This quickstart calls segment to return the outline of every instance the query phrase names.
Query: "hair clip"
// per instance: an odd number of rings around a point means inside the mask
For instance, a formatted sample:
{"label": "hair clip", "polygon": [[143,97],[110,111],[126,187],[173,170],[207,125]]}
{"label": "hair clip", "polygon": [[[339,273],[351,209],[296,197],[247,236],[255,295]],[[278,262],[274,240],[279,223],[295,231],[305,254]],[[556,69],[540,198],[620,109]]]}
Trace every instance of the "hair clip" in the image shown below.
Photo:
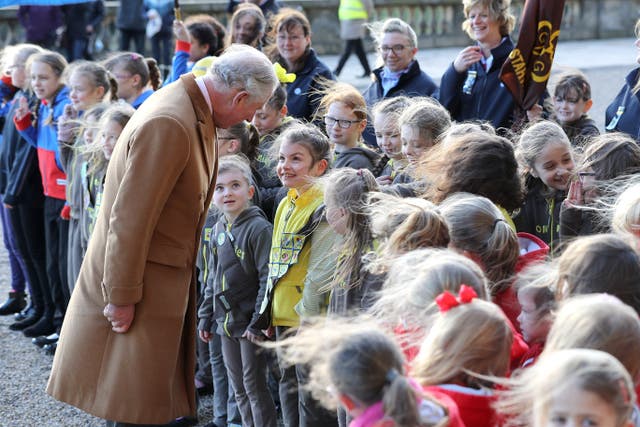
{"label": "hair clip", "polygon": [[141,58],[141,55],[140,55],[136,53],[131,53],[131,60],[134,60],[135,61]]}
{"label": "hair clip", "polygon": [[477,298],[477,294],[475,290],[471,287],[467,285],[463,284],[461,286],[457,297],[448,291],[445,291],[436,297],[435,301],[439,308],[440,312],[444,313],[448,311],[452,308],[456,307],[462,304],[467,304],[471,302],[474,298]]}
{"label": "hair clip", "polygon": [[287,73],[285,69],[277,62],[273,64],[274,70],[278,79],[281,84],[287,83],[291,83],[296,80],[296,75],[293,73]]}
{"label": "hair clip", "polygon": [[391,385],[393,382],[399,375],[398,371],[394,368],[390,368],[387,372],[385,376],[385,385]]}

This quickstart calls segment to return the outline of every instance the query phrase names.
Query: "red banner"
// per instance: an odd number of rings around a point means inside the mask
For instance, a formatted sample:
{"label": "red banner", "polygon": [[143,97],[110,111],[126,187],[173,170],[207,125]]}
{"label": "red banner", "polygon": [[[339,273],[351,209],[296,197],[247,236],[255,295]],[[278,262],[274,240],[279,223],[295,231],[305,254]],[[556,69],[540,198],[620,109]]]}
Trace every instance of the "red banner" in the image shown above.
{"label": "red banner", "polygon": [[516,46],[502,66],[500,78],[512,94],[517,105],[524,111],[528,110],[539,101],[545,90],[550,74],[559,35],[565,0],[526,0],[522,15],[519,36]]}

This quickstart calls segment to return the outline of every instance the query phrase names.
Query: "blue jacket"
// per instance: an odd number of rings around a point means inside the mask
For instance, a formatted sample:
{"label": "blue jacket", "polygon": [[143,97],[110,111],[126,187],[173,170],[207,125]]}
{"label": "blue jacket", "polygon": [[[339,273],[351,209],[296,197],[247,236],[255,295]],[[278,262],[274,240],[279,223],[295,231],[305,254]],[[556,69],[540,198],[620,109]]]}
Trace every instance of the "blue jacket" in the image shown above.
{"label": "blue jacket", "polygon": [[[381,80],[382,67],[373,70],[374,80],[363,93],[367,106],[370,108],[382,99],[400,96],[416,97],[423,96],[431,96],[435,98],[438,96],[438,87],[431,77],[421,70],[418,61],[414,60],[410,65],[408,71],[400,76],[397,84],[384,95]],[[362,136],[366,144],[373,147],[377,147],[374,130],[371,122],[367,126]]]}
{"label": "blue jacket", "polygon": [[[319,90],[318,77],[330,80],[336,80],[331,71],[323,62],[319,60],[314,50],[310,49],[304,68],[300,71],[296,72],[296,77],[295,81],[287,85],[287,98],[288,116],[296,118],[311,121],[320,101],[321,96],[313,93]],[[286,64],[281,63],[284,68]]]}
{"label": "blue jacket", "polygon": [[489,70],[485,71],[480,62],[473,64],[466,72],[458,73],[452,63],[442,77],[440,91],[439,102],[451,112],[452,119],[456,121],[474,120],[483,120],[491,122],[496,129],[500,127],[510,128],[513,122],[515,104],[511,94],[500,79],[500,72],[503,64],[514,47],[513,42],[507,37],[501,44],[492,50],[493,62]]}
{"label": "blue jacket", "polygon": [[190,50],[190,43],[178,40],[176,43],[175,53],[172,62],[172,67],[171,72],[164,81],[163,85],[166,85],[174,81],[178,80],[181,75],[191,71],[194,64],[189,62]]}
{"label": "blue jacket", "polygon": [[[21,204],[27,204],[31,206],[42,206],[43,200],[43,192],[40,173],[38,167],[37,150],[23,140],[12,120],[6,120],[3,130],[3,141],[0,153],[0,171],[3,183],[1,191],[4,195],[3,202],[13,206]],[[27,95],[21,91],[16,94],[10,106],[9,117],[13,117],[18,106],[17,98]],[[37,105],[38,100],[33,96],[30,101],[30,105]]]}
{"label": "blue jacket", "polygon": [[[70,103],[68,87],[63,86],[56,96],[52,107],[41,101],[38,111],[38,121],[36,127],[32,126],[30,114],[20,121],[15,121],[17,128],[24,139],[33,147],[37,149],[40,172],[42,176],[42,183],[45,195],[62,200],[66,200],[66,177],[61,163],[57,137],[57,121],[63,113],[65,105]],[[51,122],[47,123],[51,117]]]}
{"label": "blue jacket", "polygon": [[[609,131],[618,131],[627,133],[636,140],[640,140],[640,92],[634,94],[632,90],[639,78],[640,68],[636,68],[627,75],[624,85],[618,94],[607,108],[605,114],[605,128]],[[617,114],[618,108],[623,106],[624,110],[616,124],[612,129],[607,128]]]}

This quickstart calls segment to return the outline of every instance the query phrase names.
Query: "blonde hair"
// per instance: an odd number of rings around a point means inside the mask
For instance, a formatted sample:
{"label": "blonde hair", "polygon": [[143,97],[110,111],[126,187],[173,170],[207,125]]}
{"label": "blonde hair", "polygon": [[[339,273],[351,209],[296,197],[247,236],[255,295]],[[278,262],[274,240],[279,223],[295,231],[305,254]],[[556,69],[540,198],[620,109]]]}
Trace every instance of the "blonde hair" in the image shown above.
{"label": "blonde hair", "polygon": [[535,309],[539,319],[544,318],[552,313],[556,307],[555,288],[556,280],[556,271],[549,263],[536,263],[527,267],[523,271],[519,272],[514,283],[514,287],[518,295],[525,294],[531,295],[533,301],[535,305]]}
{"label": "blonde hair", "polygon": [[547,425],[543,417],[548,411],[549,405],[556,399],[562,399],[575,387],[595,394],[614,409],[617,417],[617,427],[625,426],[631,416],[636,398],[633,381],[623,366],[612,356],[602,351],[582,349],[571,349],[551,352],[545,352],[532,367],[520,371],[505,383],[506,387],[498,395],[498,401],[494,406],[503,417],[505,427],[541,425]]}
{"label": "blonde hair", "polygon": [[239,155],[229,155],[220,157],[218,165],[218,175],[220,175],[227,172],[234,171],[240,172],[243,177],[249,186],[253,185],[252,173],[249,161],[244,155]]}
{"label": "blonde hair", "polygon": [[429,332],[424,341],[412,367],[412,372],[423,386],[460,382],[464,385],[474,387],[481,386],[483,382],[478,376],[486,377],[490,376],[503,377],[508,372],[513,335],[507,319],[501,309],[493,303],[476,298],[471,301],[452,308],[443,313],[438,313]]}
{"label": "blonde hair", "polygon": [[440,205],[440,209],[448,225],[452,244],[459,250],[465,250],[480,257],[485,271],[490,282],[491,294],[494,296],[509,287],[519,255],[519,246],[517,236],[506,221],[498,208],[487,198],[466,193],[458,193],[449,197]]}
{"label": "blonde hair", "polygon": [[483,272],[474,262],[450,250],[444,249],[417,249],[396,258],[390,266],[386,281],[380,292],[377,300],[371,308],[372,315],[384,322],[389,322],[392,328],[401,323],[418,333],[414,336],[406,336],[406,340],[413,341],[418,345],[424,337],[424,330],[428,329],[431,316],[437,313],[437,307],[434,301],[438,295],[445,291],[457,294],[461,286],[465,284],[473,288],[480,299],[489,300],[489,293],[487,283]]}
{"label": "blonde hair", "polygon": [[628,233],[640,238],[640,181],[636,176],[619,195],[614,206],[612,215],[611,224],[613,231],[621,234]]}
{"label": "blonde hair", "polygon": [[448,227],[442,215],[434,204],[426,200],[417,198],[403,198],[378,192],[370,205],[371,227],[374,236],[382,241],[378,252],[382,260],[388,258],[392,259],[396,256],[419,248],[434,247],[446,248],[450,241]]}
{"label": "blonde hair", "polygon": [[616,357],[625,367],[633,379],[640,379],[640,330],[640,320],[634,310],[613,296],[605,294],[591,294],[572,297],[562,303],[556,315],[555,320],[548,336],[544,352],[574,348],[584,348],[604,351]]}
{"label": "blonde hair", "polygon": [[500,33],[503,37],[508,35],[512,32],[515,25],[515,17],[511,13],[510,8],[511,0],[463,0],[464,13],[466,18],[462,25],[462,29],[473,39],[474,34],[469,21],[468,16],[471,9],[477,6],[484,7],[488,9],[490,17],[500,24]]}
{"label": "blonde hair", "polygon": [[601,234],[585,237],[581,237],[571,242],[557,261],[558,268],[556,293],[559,300],[573,295],[595,293],[607,293],[615,296],[633,308],[636,312],[640,314],[640,284],[637,280],[640,276],[640,256],[624,238],[613,234]]}
{"label": "blonde hair", "polygon": [[[100,132],[108,122],[116,122],[124,129],[130,118],[134,115],[135,109],[128,104],[121,103],[112,104],[102,112],[98,126]],[[92,142],[94,143],[83,146],[81,150],[87,157],[87,174],[92,175],[105,170],[108,164],[109,160],[104,157],[103,150],[103,145],[101,140],[97,139]]]}
{"label": "blonde hair", "polygon": [[367,214],[368,193],[378,190],[378,184],[370,170],[364,169],[341,168],[328,173],[323,180],[325,201],[330,200],[336,205],[348,211],[347,231],[342,244],[342,252],[346,255],[338,264],[331,287],[344,286],[348,288],[354,288],[360,286],[362,279],[361,271],[363,266],[362,256],[371,250],[373,241],[370,224],[370,220]]}
{"label": "blonde hair", "polygon": [[535,181],[541,183],[540,178],[536,178],[531,175],[535,163],[546,147],[550,144],[563,145],[572,153],[571,143],[563,129],[556,123],[546,120],[542,120],[534,123],[526,128],[521,134],[518,140],[515,152],[516,157],[521,167],[521,178],[526,188],[530,188]]}
{"label": "blonde hair", "polygon": [[427,138],[432,140],[434,144],[438,139],[451,125],[451,117],[449,112],[439,103],[431,97],[423,97],[416,99],[414,98],[412,103],[404,109],[398,120],[398,127],[409,126],[418,129],[421,138]]}
{"label": "blonde hair", "polygon": [[313,395],[325,407],[333,409],[338,405],[336,393],[342,393],[367,406],[382,401],[384,414],[394,420],[396,426],[415,427],[419,425],[435,425],[421,423],[417,402],[418,398],[427,399],[414,389],[404,371],[404,358],[393,338],[380,331],[380,327],[368,319],[355,319],[323,318],[312,321],[293,336],[289,337],[274,345],[279,348],[282,359],[288,365],[306,364],[310,370],[307,386]]}

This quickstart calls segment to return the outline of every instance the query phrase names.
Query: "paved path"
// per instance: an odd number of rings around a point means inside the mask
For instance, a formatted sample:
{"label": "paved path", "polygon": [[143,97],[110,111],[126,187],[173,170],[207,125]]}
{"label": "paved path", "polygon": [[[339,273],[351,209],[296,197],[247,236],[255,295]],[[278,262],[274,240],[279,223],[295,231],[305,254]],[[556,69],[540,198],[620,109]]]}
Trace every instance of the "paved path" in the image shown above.
{"label": "paved path", "polygon": [[[46,395],[44,391],[50,368],[51,357],[45,355],[19,333],[8,330],[8,326],[13,320],[9,317],[0,317],[0,427],[71,426],[102,426],[102,422],[73,408],[55,401]],[[587,75],[592,83],[594,104],[591,116],[602,126],[605,108],[621,87],[624,76],[635,66],[636,51],[633,45],[633,39],[616,39],[603,41],[589,41],[560,43],[556,56],[555,72],[567,66],[581,68]],[[444,48],[420,51],[418,57],[423,68],[437,80],[461,48]],[[367,87],[367,80],[354,77],[362,72],[354,55],[348,62],[341,79],[361,88]],[[7,257],[3,247],[0,247],[0,301],[4,301],[9,290],[9,278]],[[203,425],[211,419],[211,398],[205,398],[202,403],[200,413]],[[334,67],[338,60],[337,56],[322,57],[330,67]],[[375,60],[374,55],[370,55],[371,65]]]}

